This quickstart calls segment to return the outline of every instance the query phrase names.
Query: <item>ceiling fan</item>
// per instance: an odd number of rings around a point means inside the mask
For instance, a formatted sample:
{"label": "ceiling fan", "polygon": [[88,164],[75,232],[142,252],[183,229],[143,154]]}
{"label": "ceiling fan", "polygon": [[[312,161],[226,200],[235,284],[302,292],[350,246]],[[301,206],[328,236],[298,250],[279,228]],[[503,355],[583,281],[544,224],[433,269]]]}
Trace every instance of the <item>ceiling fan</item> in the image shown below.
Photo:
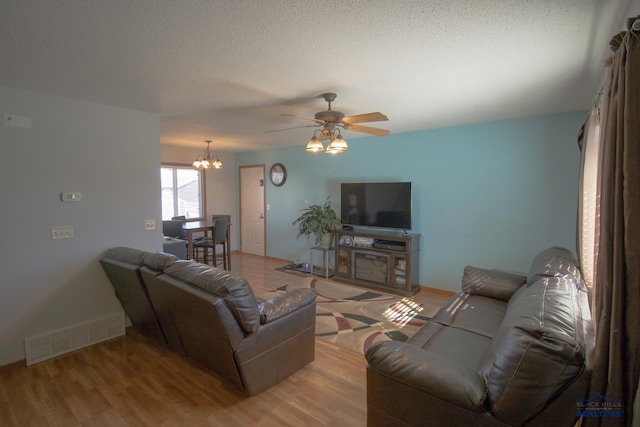
{"label": "ceiling fan", "polygon": [[[331,109],[331,104],[338,96],[334,93],[324,93],[320,95],[328,104],[328,110],[316,113],[314,117],[299,116],[291,114],[284,114],[282,115],[315,122],[316,124],[277,130],[279,131],[307,127],[321,127],[315,133],[307,147],[307,151],[317,152],[318,151],[325,151],[331,153],[336,153],[345,151],[349,148],[340,133],[340,128],[347,130],[359,132],[377,136],[385,136],[389,134],[390,130],[361,125],[357,123],[362,123],[382,121],[387,121],[389,117],[379,112],[375,112],[350,116],[345,116],[345,114]],[[321,142],[325,140],[330,140],[331,144],[325,150]]]}
{"label": "ceiling fan", "polygon": [[[326,130],[330,131],[338,127],[348,130],[364,133],[377,136],[386,136],[391,132],[388,130],[360,125],[356,123],[362,123],[382,121],[387,121],[388,117],[380,112],[376,112],[350,116],[345,116],[344,113],[337,111],[331,109],[331,104],[338,96],[334,93],[324,93],[320,95],[328,104],[328,109],[317,113],[312,117],[299,116],[291,114],[284,114],[282,115],[316,122],[316,125],[302,126],[299,127],[314,127],[321,126]],[[320,139],[328,139],[329,132],[323,132],[324,138]]]}

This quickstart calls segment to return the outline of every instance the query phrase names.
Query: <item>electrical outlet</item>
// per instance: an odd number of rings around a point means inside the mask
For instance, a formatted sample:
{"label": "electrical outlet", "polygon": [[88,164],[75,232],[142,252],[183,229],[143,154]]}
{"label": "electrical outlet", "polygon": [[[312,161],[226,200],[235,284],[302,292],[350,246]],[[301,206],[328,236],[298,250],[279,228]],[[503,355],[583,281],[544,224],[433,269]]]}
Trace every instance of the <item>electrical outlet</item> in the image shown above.
{"label": "electrical outlet", "polygon": [[144,222],[144,230],[146,231],[155,230],[156,226],[156,222],[155,219],[145,219]]}
{"label": "electrical outlet", "polygon": [[55,226],[51,228],[51,237],[53,240],[62,239],[69,239],[74,238],[74,230],[73,226]]}

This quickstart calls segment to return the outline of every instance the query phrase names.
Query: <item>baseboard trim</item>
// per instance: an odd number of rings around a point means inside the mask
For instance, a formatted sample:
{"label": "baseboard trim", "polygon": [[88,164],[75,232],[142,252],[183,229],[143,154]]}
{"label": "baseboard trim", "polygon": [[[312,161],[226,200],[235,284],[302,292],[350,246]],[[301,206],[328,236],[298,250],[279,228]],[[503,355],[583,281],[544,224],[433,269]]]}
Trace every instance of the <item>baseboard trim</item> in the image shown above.
{"label": "baseboard trim", "polygon": [[451,296],[457,293],[455,292],[438,288],[435,288],[427,286],[420,285],[420,288],[425,290],[426,291],[446,296]]}

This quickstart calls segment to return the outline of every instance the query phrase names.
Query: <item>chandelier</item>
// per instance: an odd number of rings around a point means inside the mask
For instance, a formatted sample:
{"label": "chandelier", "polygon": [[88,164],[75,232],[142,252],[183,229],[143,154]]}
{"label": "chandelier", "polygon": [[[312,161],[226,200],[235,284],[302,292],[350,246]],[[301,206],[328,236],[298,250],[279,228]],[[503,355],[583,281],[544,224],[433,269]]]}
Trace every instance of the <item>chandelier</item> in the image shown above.
{"label": "chandelier", "polygon": [[[324,129],[315,131],[314,134],[307,145],[305,151],[314,153],[323,151],[327,154],[338,154],[349,150],[349,148],[346,141],[342,138],[341,133],[339,128],[332,127],[327,124]],[[325,150],[322,140],[328,140],[330,141]]]}
{"label": "chandelier", "polygon": [[208,169],[210,168],[221,169],[223,166],[217,155],[211,156],[209,146],[212,141],[210,140],[205,140],[207,147],[205,152],[202,156],[198,155],[192,164],[194,168],[201,169]]}

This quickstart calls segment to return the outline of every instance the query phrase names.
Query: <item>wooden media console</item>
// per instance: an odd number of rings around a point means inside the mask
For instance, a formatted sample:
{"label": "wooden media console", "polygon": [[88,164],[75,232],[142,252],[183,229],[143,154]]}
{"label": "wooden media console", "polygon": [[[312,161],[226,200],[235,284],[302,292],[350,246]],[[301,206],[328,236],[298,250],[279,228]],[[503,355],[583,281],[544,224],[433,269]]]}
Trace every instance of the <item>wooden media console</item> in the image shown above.
{"label": "wooden media console", "polygon": [[419,289],[419,249],[420,234],[391,233],[385,232],[342,230],[335,232],[336,249],[335,254],[335,269],[334,280],[406,296],[413,296]]}

